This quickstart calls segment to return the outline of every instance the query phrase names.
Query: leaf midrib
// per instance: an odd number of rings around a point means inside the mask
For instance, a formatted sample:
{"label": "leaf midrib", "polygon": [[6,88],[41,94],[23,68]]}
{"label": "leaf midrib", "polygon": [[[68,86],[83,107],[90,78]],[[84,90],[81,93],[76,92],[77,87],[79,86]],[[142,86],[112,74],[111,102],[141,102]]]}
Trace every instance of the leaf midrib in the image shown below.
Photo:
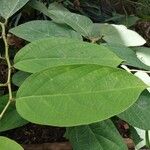
{"label": "leaf midrib", "polygon": [[76,95],[91,94],[96,94],[104,92],[104,93],[109,92],[116,91],[120,91],[131,89],[143,89],[146,87],[144,86],[138,86],[136,87],[121,88],[120,87],[119,90],[117,89],[119,88],[116,89],[103,90],[97,91],[91,92],[93,91],[87,92],[82,92],[78,93],[80,92],[72,93],[68,93],[56,94],[46,95],[48,94],[42,95],[37,95],[27,96],[16,98],[18,99],[23,98],[38,97],[54,97],[65,96]]}
{"label": "leaf midrib", "polygon": [[73,59],[75,60],[79,60],[79,59],[84,60],[88,59],[87,60],[91,59],[104,60],[109,60],[118,61],[122,62],[120,61],[121,59],[116,58],[114,59],[113,57],[109,58],[99,58],[101,57],[97,58],[99,57],[95,58],[93,57],[81,58],[83,57],[79,58],[74,58],[70,57],[70,58],[67,57],[65,58],[60,57],[56,58],[58,57],[54,58],[55,57],[50,58],[52,57],[46,58],[47,57],[43,58],[42,57],[40,58],[30,58],[19,61],[16,62],[16,64],[21,62],[28,61],[34,61],[38,60],[36,61],[40,60],[44,60],[48,59],[46,60],[53,59],[54,61],[54,59],[58,60],[56,59],[61,60],[59,59],[64,60],[62,59],[66,60],[70,60],[68,59],[73,60]]}

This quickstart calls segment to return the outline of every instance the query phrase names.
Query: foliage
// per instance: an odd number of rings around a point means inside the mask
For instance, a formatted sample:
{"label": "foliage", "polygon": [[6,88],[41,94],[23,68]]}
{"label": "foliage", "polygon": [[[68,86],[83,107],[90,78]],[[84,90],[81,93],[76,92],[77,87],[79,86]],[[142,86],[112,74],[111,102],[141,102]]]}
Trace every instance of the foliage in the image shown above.
{"label": "foliage", "polygon": [[[0,96],[0,132],[15,128],[23,125],[29,122],[46,125],[60,126],[67,127],[66,136],[71,142],[75,150],[107,150],[112,148],[116,150],[126,150],[127,148],[110,118],[114,116],[118,116],[133,126],[138,127],[147,131],[150,130],[150,121],[148,116],[150,107],[149,102],[150,96],[147,89],[149,84],[140,76],[133,73],[140,71],[148,76],[150,68],[149,48],[140,48],[147,42],[139,34],[123,25],[119,25],[106,23],[95,23],[87,16],[71,12],[60,3],[55,2],[46,4],[35,0],[7,0],[0,0],[0,16],[3,18],[0,23],[5,53],[0,59],[6,62],[8,68],[7,79],[7,83],[1,83],[0,87],[4,88],[8,87],[8,95]],[[23,6],[25,6],[43,15],[40,19],[26,22],[18,25],[19,14],[17,15],[14,27],[9,26],[9,21]],[[10,33],[25,40],[27,44],[16,53],[14,59],[11,49],[11,45],[8,39]],[[0,149],[8,150],[10,145],[12,149],[19,150],[23,149],[11,140],[4,137],[0,137]],[[13,84],[19,87],[13,89]]]}

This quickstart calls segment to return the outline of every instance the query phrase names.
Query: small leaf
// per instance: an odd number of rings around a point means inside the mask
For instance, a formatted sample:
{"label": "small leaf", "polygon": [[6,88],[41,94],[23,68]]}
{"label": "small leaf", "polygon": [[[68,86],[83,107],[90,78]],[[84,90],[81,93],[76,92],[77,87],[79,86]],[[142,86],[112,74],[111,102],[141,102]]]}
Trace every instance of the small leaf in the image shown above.
{"label": "small leaf", "polygon": [[137,99],[141,92],[146,88],[145,84],[140,80],[136,77],[122,70],[108,67],[103,67],[96,65],[81,65],[77,66],[63,66],[45,70],[34,74],[29,77],[21,86],[17,94],[16,104],[17,110],[22,117],[32,122],[40,124],[59,126],[71,126],[87,124],[104,120],[122,112],[132,105]]}
{"label": "small leaf", "polygon": [[[8,109],[1,120],[0,121],[0,132],[5,131],[19,127],[26,124],[27,122],[27,121],[20,117],[20,116],[17,112],[15,107],[15,103],[12,103],[9,107]],[[8,95],[4,95],[6,96],[1,96],[0,99],[0,112],[1,112],[7,103],[8,99]]]}
{"label": "small leaf", "polygon": [[127,150],[127,147],[124,142],[122,138],[119,134],[113,123],[112,124],[111,120],[107,120],[101,122],[89,125],[81,126],[77,127],[67,128],[67,132],[66,134],[70,141],[73,146],[73,149],[76,150]]}
{"label": "small leaf", "polygon": [[149,112],[150,108],[150,94],[146,89],[140,96],[137,102],[124,112],[119,115],[120,118],[126,121],[131,125],[145,130],[150,130],[150,110]]}
{"label": "small leaf", "polygon": [[18,26],[14,28],[9,31],[10,32],[19,37],[26,40],[31,42],[37,40],[50,37],[64,37],[73,38],[77,39],[82,40],[82,36],[73,30],[68,27],[69,26],[55,24],[55,23],[51,21],[37,20],[35,21],[31,21]]}
{"label": "small leaf", "polygon": [[[129,29],[123,25],[106,24],[93,24],[93,26],[91,26],[91,37],[95,36],[92,34],[95,33],[96,33],[96,37],[100,37],[100,38],[103,37],[103,38],[106,42],[110,44],[123,45],[128,47],[131,46],[140,46],[145,44],[146,42],[139,34],[134,31],[133,31]],[[99,28],[99,33],[98,31]]]}
{"label": "small leaf", "polygon": [[140,48],[134,48],[134,49],[139,60],[143,63],[148,66],[150,66],[150,48],[142,47],[138,47]]}
{"label": "small leaf", "polygon": [[7,19],[17,12],[17,11],[25,5],[29,0],[0,0],[0,14],[3,18]]}
{"label": "small leaf", "polygon": [[3,150],[23,150],[23,149],[19,144],[12,140],[8,138],[1,136],[0,137],[0,149]]}
{"label": "small leaf", "polygon": [[38,41],[33,42],[26,46],[18,52],[15,58],[15,68],[27,72],[35,73],[48,68],[53,67],[65,65],[82,64],[96,64],[104,66],[107,66],[116,67],[123,61],[119,58],[107,48],[98,45],[71,39],[63,38],[47,38],[49,39],[45,39]]}
{"label": "small leaf", "polygon": [[25,80],[25,79],[31,75],[32,74],[25,72],[19,71],[13,75],[12,80],[13,84],[19,87],[20,85],[21,87],[21,85]]}

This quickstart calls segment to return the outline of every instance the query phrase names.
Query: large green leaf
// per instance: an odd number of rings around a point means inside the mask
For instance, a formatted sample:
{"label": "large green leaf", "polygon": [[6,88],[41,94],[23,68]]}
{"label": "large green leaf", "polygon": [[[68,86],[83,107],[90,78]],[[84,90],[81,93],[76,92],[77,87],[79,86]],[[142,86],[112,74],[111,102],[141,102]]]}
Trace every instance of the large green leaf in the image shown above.
{"label": "large green leaf", "polygon": [[23,148],[18,144],[14,141],[5,137],[1,136],[0,137],[0,150],[23,150]]}
{"label": "large green leaf", "polygon": [[119,115],[119,117],[126,121],[133,126],[146,130],[150,130],[150,116],[149,118],[150,114],[150,94],[146,89],[140,96],[137,102],[124,112]]}
{"label": "large green leaf", "polygon": [[32,75],[22,84],[17,94],[16,104],[17,110],[22,117],[32,122],[41,124],[59,126],[73,126],[78,125],[87,124],[100,121],[106,119],[119,113],[124,111],[136,101],[141,92],[146,87],[144,83],[136,77],[122,70],[108,67],[103,67],[96,65],[80,65],[76,66],[64,66],[46,70]]}
{"label": "large green leaf", "polygon": [[124,64],[126,64],[130,66],[136,67],[142,69],[150,70],[150,67],[141,62],[137,57],[136,52],[130,48],[122,46],[112,45],[108,45],[104,44],[104,45],[114,52],[117,56],[124,60]]}
{"label": "large green leaf", "polygon": [[127,150],[127,147],[123,141],[122,137],[119,134],[113,123],[112,124],[111,120],[108,120],[89,125],[81,126],[77,127],[67,128],[67,130],[66,135],[69,139],[72,145],[74,150]]}
{"label": "large green leaf", "polygon": [[127,47],[132,46],[140,46],[145,44],[146,42],[139,34],[134,31],[133,31],[129,29],[123,25],[106,24],[93,24],[91,27],[91,29],[90,36],[95,38],[97,37],[101,38],[102,37],[107,43],[112,44],[127,46]]}
{"label": "large green leaf", "polygon": [[64,37],[73,38],[77,39],[82,40],[82,36],[73,30],[68,27],[69,26],[55,24],[55,23],[51,21],[37,20],[35,21],[31,21],[18,26],[10,30],[10,32],[19,37],[31,42],[37,40],[44,38],[51,37]]}
{"label": "large green leaf", "polygon": [[[17,112],[15,107],[15,103],[12,103],[9,107],[8,109],[1,120],[0,121],[0,132],[16,128],[17,127],[19,127],[27,123],[27,121],[20,117],[20,116]],[[4,95],[6,96],[1,96],[0,99],[0,113],[6,105],[8,100],[8,95]]]}
{"label": "large green leaf", "polygon": [[58,66],[76,64],[96,64],[106,66],[116,67],[117,66],[123,61],[113,53],[108,48],[94,44],[89,43],[71,39],[63,38],[47,38],[49,39],[45,39],[31,43],[18,52],[18,53],[15,58],[15,67],[23,71],[34,73],[34,72],[38,72],[47,68]]}
{"label": "large green leaf", "polygon": [[7,19],[13,15],[15,13],[26,4],[29,0],[0,0],[0,16],[1,16],[6,19]]}

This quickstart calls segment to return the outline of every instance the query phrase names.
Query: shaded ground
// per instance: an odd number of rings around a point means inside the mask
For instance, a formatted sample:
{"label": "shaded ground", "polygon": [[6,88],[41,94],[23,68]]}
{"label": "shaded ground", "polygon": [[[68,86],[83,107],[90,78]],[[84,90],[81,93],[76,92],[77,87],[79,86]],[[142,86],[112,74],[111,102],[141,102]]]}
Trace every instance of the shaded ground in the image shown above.
{"label": "shaded ground", "polygon": [[39,144],[52,142],[65,142],[66,140],[63,136],[65,132],[65,128],[54,127],[39,125],[29,123],[29,124],[26,125],[22,127],[15,129],[2,133],[2,135],[4,135],[10,138],[15,140],[17,142],[21,144]]}

